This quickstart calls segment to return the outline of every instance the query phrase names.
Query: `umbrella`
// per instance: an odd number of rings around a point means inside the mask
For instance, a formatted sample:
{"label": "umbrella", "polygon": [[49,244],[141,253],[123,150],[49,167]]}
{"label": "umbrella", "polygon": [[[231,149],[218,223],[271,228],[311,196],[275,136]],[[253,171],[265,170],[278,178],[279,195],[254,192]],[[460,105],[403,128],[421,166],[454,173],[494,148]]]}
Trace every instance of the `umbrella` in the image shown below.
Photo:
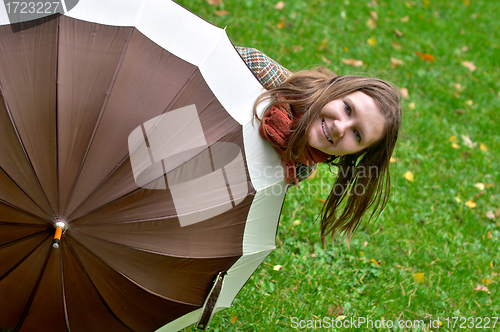
{"label": "umbrella", "polygon": [[0,252],[0,329],[19,331],[176,331],[194,323],[205,329],[213,313],[229,306],[248,278],[275,247],[276,228],[285,192],[282,170],[279,159],[272,147],[261,139],[252,121],[252,106],[262,88],[235,50],[224,31],[199,18],[172,1],[148,0],[82,0],[69,11],[10,25],[7,7],[0,9]]}

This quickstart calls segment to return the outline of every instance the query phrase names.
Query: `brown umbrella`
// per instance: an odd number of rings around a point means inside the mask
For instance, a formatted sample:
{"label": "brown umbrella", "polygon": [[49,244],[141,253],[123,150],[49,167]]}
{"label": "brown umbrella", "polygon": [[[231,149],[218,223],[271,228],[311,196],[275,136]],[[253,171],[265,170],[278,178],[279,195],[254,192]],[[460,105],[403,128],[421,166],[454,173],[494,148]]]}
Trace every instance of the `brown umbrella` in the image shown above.
{"label": "brown umbrella", "polygon": [[19,331],[153,331],[163,326],[163,331],[175,331],[195,322],[204,328],[214,311],[228,307],[246,280],[273,248],[276,225],[284,195],[283,176],[276,153],[260,139],[251,121],[253,103],[261,88],[234,49],[224,32],[169,1],[144,0],[110,1],[84,0],[68,13],[10,25],[6,15],[1,13],[0,44],[0,281],[0,329]]}

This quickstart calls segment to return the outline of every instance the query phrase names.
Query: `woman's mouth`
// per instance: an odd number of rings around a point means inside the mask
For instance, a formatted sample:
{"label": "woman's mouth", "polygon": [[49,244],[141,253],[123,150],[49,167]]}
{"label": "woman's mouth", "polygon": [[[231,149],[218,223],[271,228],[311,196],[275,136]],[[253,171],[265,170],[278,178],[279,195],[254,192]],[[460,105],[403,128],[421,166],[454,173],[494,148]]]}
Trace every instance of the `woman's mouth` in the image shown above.
{"label": "woman's mouth", "polygon": [[323,118],[322,120],[322,129],[325,136],[330,143],[334,144],[332,140],[328,134],[327,132],[325,120]]}

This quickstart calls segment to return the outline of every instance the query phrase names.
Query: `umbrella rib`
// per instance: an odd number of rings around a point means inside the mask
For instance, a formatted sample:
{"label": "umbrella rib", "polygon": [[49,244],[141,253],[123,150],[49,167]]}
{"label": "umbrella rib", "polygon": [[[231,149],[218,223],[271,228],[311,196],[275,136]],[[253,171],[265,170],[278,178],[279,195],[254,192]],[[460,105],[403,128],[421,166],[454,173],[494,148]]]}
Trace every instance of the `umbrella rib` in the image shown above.
{"label": "umbrella rib", "polygon": [[79,179],[83,170],[84,165],[86,161],[101,121],[105,110],[107,106],[111,93],[116,82],[117,77],[120,70],[123,64],[125,56],[127,52],[131,39],[133,32],[134,34],[135,29],[131,29],[131,31],[124,46],[124,50],[121,55],[119,62],[113,75],[113,78],[106,92],[106,96],[102,106],[91,137],[86,150],[79,169],[66,205],[63,210],[66,211],[71,200],[73,196]]}
{"label": "umbrella rib", "polygon": [[27,214],[43,221],[47,223],[48,224],[50,224],[50,222],[39,217],[34,214],[19,207],[13,205],[7,202],[0,199],[0,203],[13,208],[19,211]]}
{"label": "umbrella rib", "polygon": [[39,206],[37,202],[36,202],[20,187],[12,178],[2,167],[0,167],[0,171],[2,171],[16,186],[20,190],[37,206],[40,210],[42,212],[45,214],[47,213]]}
{"label": "umbrella rib", "polygon": [[[14,121],[13,116],[8,103],[5,97],[4,90],[0,81],[0,94],[5,98],[2,98],[11,124],[16,135],[21,148],[26,159],[35,177],[37,183],[46,201],[51,213],[54,215],[55,213],[52,208],[44,190],[36,173],[31,160],[29,157],[22,139],[20,135],[19,131]],[[8,175],[4,170],[4,172],[8,177]],[[31,197],[27,195],[31,200]],[[34,203],[38,206],[38,204]]]}
{"label": "umbrella rib", "polygon": [[20,320],[18,324],[14,329],[14,332],[18,332],[21,328],[24,322],[33,302],[35,296],[40,284],[42,278],[48,263],[48,261],[50,257],[51,251],[49,250],[41,272],[31,294]]}
{"label": "umbrella rib", "polygon": [[[40,243],[17,263],[3,275],[1,276],[0,277],[0,281],[4,279],[4,278],[18,267],[23,262],[47,240],[50,236],[50,233],[48,236],[43,239]],[[20,242],[45,232],[46,231],[42,231],[37,233],[36,233],[19,239],[5,244],[0,246],[0,250],[1,249],[7,246],[15,244],[16,242]]]}
{"label": "umbrella rib", "polygon": [[[88,196],[74,211],[77,211],[79,207],[85,203],[99,189],[112,175],[115,171],[121,167],[121,165],[129,159],[131,153],[127,153],[125,156],[117,165],[94,189]],[[167,106],[162,114],[165,114],[170,108],[180,97],[187,87],[188,84],[200,69],[197,66],[191,75],[186,81],[183,86],[172,100]],[[122,196],[117,198],[110,202],[106,204],[88,212],[80,217],[81,218],[91,214],[100,209],[114,203],[119,200],[143,188],[136,188]],[[215,96],[207,102],[207,104],[198,112],[200,113],[208,107],[213,101],[217,100]],[[71,215],[67,218],[71,220]],[[151,183],[155,181],[152,179]]]}
{"label": "umbrella rib", "polygon": [[[66,240],[65,242],[68,246],[75,259],[77,263],[85,274],[85,275],[91,284],[95,291],[110,314],[126,328],[130,330],[130,331],[134,331],[130,327],[125,324],[120,318],[118,318],[108,305],[104,299],[101,295],[90,277],[78,257],[74,250],[73,246],[71,245],[70,241]],[[81,243],[76,240],[77,239],[72,238],[72,240],[77,242],[85,248]]]}

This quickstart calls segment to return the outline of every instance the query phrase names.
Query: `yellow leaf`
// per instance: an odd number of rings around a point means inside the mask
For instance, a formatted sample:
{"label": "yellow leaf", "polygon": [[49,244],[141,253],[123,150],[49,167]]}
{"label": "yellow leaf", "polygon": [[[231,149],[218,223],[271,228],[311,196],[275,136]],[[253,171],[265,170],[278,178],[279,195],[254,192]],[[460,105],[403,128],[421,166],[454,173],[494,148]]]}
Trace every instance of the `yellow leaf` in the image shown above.
{"label": "yellow leaf", "polygon": [[473,101],[471,100],[467,100],[466,103],[468,106],[472,106],[473,105]]}
{"label": "yellow leaf", "polygon": [[487,238],[492,238],[492,234],[491,231],[488,231],[487,236]]}
{"label": "yellow leaf", "polygon": [[280,21],[277,25],[278,28],[281,29],[283,28],[285,24],[284,23],[283,21]]}
{"label": "yellow leaf", "polygon": [[415,103],[413,102],[409,104],[409,108],[412,110],[414,110],[416,107]]}
{"label": "yellow leaf", "polygon": [[479,190],[483,190],[485,189],[485,185],[482,183],[477,183],[473,185],[475,186],[474,187],[478,188]]}
{"label": "yellow leaf", "polygon": [[296,226],[300,224],[302,222],[300,220],[296,220],[293,222],[293,226]]}
{"label": "yellow leaf", "polygon": [[464,5],[468,6],[470,3],[470,1],[469,0],[465,0],[464,3]]}
{"label": "yellow leaf", "polygon": [[404,174],[405,179],[406,179],[411,182],[414,182],[414,176],[412,172],[408,171]]}
{"label": "yellow leaf", "polygon": [[370,15],[372,19],[376,21],[378,20],[378,16],[376,12],[372,11],[370,11]]}
{"label": "yellow leaf", "polygon": [[273,7],[278,10],[282,10],[285,6],[285,3],[282,1],[279,2]]}
{"label": "yellow leaf", "polygon": [[378,43],[377,42],[375,38],[372,37],[368,39],[367,42],[369,45],[374,46]]}
{"label": "yellow leaf", "polygon": [[276,265],[272,268],[276,271],[278,271],[284,267],[280,265]]}
{"label": "yellow leaf", "polygon": [[470,208],[474,208],[478,205],[472,200],[470,200],[466,202],[465,205]]}
{"label": "yellow leaf", "polygon": [[481,151],[486,152],[488,150],[486,146],[482,143],[480,143],[480,147]]}
{"label": "yellow leaf", "polygon": [[471,62],[467,61],[463,61],[461,64],[465,67],[469,69],[470,71],[474,71],[478,68]]}
{"label": "yellow leaf", "polygon": [[483,278],[482,280],[483,284],[486,284],[487,285],[491,283],[488,279]]}
{"label": "yellow leaf", "polygon": [[459,145],[455,143],[452,143],[452,147],[456,149],[459,149]]}
{"label": "yellow leaf", "polygon": [[231,320],[232,321],[230,322],[234,324],[237,320],[237,316],[232,316]]}
{"label": "yellow leaf", "polygon": [[457,140],[456,136],[452,136],[448,139],[452,142],[453,142]]}
{"label": "yellow leaf", "polygon": [[207,3],[210,5],[220,5],[224,2],[221,0],[207,0]]}
{"label": "yellow leaf", "polygon": [[377,27],[376,22],[373,18],[369,18],[366,23],[367,27],[368,27],[373,30],[374,29]]}
{"label": "yellow leaf", "polygon": [[461,202],[461,198],[459,196],[455,196],[457,197],[454,197],[454,200],[459,203]]}
{"label": "yellow leaf", "polygon": [[332,64],[331,63],[331,61],[326,58],[323,56],[322,55],[321,60],[327,64],[328,65]]}
{"label": "yellow leaf", "polygon": [[359,60],[351,59],[341,59],[341,61],[345,64],[350,65],[354,67],[358,67],[363,66],[363,61]]}
{"label": "yellow leaf", "polygon": [[420,283],[424,281],[424,273],[415,273],[413,274],[413,278],[416,282]]}
{"label": "yellow leaf", "polygon": [[392,163],[394,163],[398,160],[396,158],[392,157],[391,156],[390,161]]}
{"label": "yellow leaf", "polygon": [[493,267],[493,261],[490,261],[490,267],[494,268]]}
{"label": "yellow leaf", "polygon": [[360,251],[359,253],[359,257],[364,257],[365,256],[363,251]]}
{"label": "yellow leaf", "polygon": [[409,21],[409,16],[406,16],[400,19],[402,23],[403,22],[404,23]]}
{"label": "yellow leaf", "polygon": [[344,51],[348,51],[349,50],[347,46],[345,46],[344,49]]}
{"label": "yellow leaf", "polygon": [[346,318],[348,317],[344,315],[340,315],[336,317],[336,320],[340,321],[345,319]]}

